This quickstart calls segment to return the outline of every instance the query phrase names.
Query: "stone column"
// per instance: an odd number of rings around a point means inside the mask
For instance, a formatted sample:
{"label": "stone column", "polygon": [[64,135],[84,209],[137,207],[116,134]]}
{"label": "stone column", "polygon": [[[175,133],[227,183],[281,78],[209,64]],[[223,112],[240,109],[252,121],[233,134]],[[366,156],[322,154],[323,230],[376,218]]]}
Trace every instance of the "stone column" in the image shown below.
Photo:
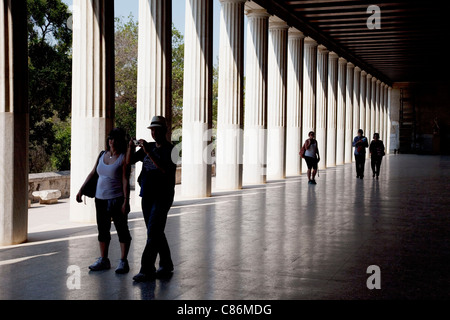
{"label": "stone column", "polygon": [[246,69],[246,93],[244,128],[244,159],[243,184],[259,184],[266,183],[267,145],[267,78],[268,44],[268,21],[269,15],[266,10],[248,10],[247,13],[248,22],[247,27],[247,46]]}
{"label": "stone column", "polygon": [[28,215],[28,175],[29,171],[28,156],[29,118],[28,93],[27,19],[26,0],[0,0],[0,148],[2,152],[0,156],[0,246],[21,243],[27,241]]}
{"label": "stone column", "polygon": [[381,82],[380,87],[380,94],[379,113],[379,126],[380,140],[381,138],[384,142],[385,129],[384,131],[384,84],[385,83]]}
{"label": "stone column", "polygon": [[182,197],[192,198],[209,197],[211,193],[211,168],[212,162],[211,155],[212,147],[211,143],[212,113],[212,77],[213,67],[212,56],[213,0],[186,0],[185,33],[184,78],[183,113],[182,146]]}
{"label": "stone column", "polygon": [[[366,129],[366,92],[367,94],[366,85],[366,78],[367,74],[365,71],[361,71],[360,82],[360,121],[358,130],[360,127],[365,133]],[[356,135],[357,132],[353,133]]]}
{"label": "stone column", "polygon": [[[367,73],[366,80],[366,110],[366,117],[364,134],[369,140],[370,138],[370,134],[372,129],[371,126],[372,102],[371,104],[372,98],[372,75],[368,74]],[[367,152],[365,157],[369,158],[369,152]]]}
{"label": "stone column", "polygon": [[[315,97],[316,93],[316,77],[317,73],[316,69],[317,61],[317,42],[310,37],[306,37],[304,40],[303,74],[303,89],[302,132],[302,144],[308,137],[308,133],[311,131],[315,131],[315,113],[316,101]],[[307,167],[305,161],[302,161],[302,172],[307,172]]]}
{"label": "stone column", "polygon": [[354,75],[354,71],[355,65],[349,62],[347,65],[346,93],[345,116],[345,154],[344,159],[345,163],[352,163],[352,151],[353,129],[353,89]]}
{"label": "stone column", "polygon": [[[137,90],[136,125],[136,135],[137,139],[144,139],[148,141],[154,141],[148,128],[154,115],[161,115],[165,117],[168,125],[168,140],[171,136],[172,100],[172,0],[163,1],[153,0],[139,0],[139,22],[138,61]],[[135,168],[135,185],[138,186],[137,179],[142,169],[142,162],[137,162]],[[135,195],[137,203],[140,203],[139,191]]]}
{"label": "stone column", "polygon": [[376,84],[378,80],[377,78],[373,77],[372,76],[371,91],[371,119],[370,132],[367,133],[367,137],[370,143],[371,140],[373,136],[373,133],[375,133],[377,129],[376,126],[376,110],[377,92],[377,88]]}
{"label": "stone column", "polygon": [[336,122],[337,105],[338,77],[338,55],[334,52],[330,52],[328,59],[328,83],[327,106],[327,138],[326,161],[326,167],[332,167],[336,166],[336,129],[337,131]]}
{"label": "stone column", "polygon": [[[353,93],[353,121],[351,139],[352,143],[353,141],[353,137],[356,135],[359,128],[360,120],[360,94],[361,70],[359,67],[355,67],[354,70]],[[353,149],[351,145],[351,149],[350,156],[353,162],[354,161],[355,161],[353,154]]]}
{"label": "stone column", "polygon": [[376,91],[375,110],[375,128],[374,133],[377,132],[380,134],[381,134],[380,129],[380,114],[381,92],[381,81],[379,80],[377,80],[376,85]]}
{"label": "stone column", "polygon": [[152,118],[157,115],[161,115],[165,117],[170,128],[171,122],[172,98],[171,82],[172,78],[171,74],[172,70],[172,44],[171,40],[172,34],[172,0],[163,1],[151,0],[139,0],[139,22],[138,63],[137,92],[137,110],[136,128],[137,138],[143,138],[148,141],[152,141],[151,132],[148,128]]}
{"label": "stone column", "polygon": [[326,137],[327,133],[327,104],[328,60],[328,51],[325,46],[319,44],[317,52],[317,68],[316,99],[316,138],[319,149],[319,153],[321,157],[321,160],[318,165],[319,169],[326,169],[326,155],[327,141]]}
{"label": "stone column", "polygon": [[302,145],[301,137],[302,99],[302,69],[303,47],[303,41],[304,37],[303,33],[294,28],[290,28],[288,34],[288,48],[287,71],[287,93],[286,146],[286,176],[293,176],[301,174],[301,157],[299,156],[299,152]]}
{"label": "stone column", "polygon": [[268,63],[268,127],[267,160],[267,179],[284,179],[286,175],[286,162],[285,158],[286,136],[286,93],[287,71],[287,40],[288,26],[286,22],[277,20],[272,22],[269,18],[269,40]]}
{"label": "stone column", "polygon": [[386,110],[387,116],[387,136],[385,145],[386,149],[386,154],[390,153],[391,141],[391,128],[392,124],[391,119],[391,98],[392,88],[388,86],[387,89],[387,99],[386,103],[387,111]]}
{"label": "stone column", "polygon": [[217,137],[216,160],[216,189],[233,190],[242,188],[242,177],[243,161],[242,157],[243,149],[243,87],[244,21],[244,4],[246,0],[220,0],[221,4],[219,70],[218,97]]}
{"label": "stone column", "polygon": [[345,148],[345,120],[346,112],[345,114],[346,104],[346,84],[347,64],[347,60],[341,57],[338,61],[338,76],[337,115],[337,119],[336,158],[336,165],[340,165],[344,164]]}
{"label": "stone column", "polygon": [[384,91],[384,104],[383,102],[384,117],[383,121],[384,125],[384,141],[383,139],[386,148],[387,144],[387,142],[389,138],[388,132],[389,128],[388,119],[388,85],[385,84],[383,89]]}
{"label": "stone column", "polygon": [[70,203],[70,217],[71,221],[92,222],[96,220],[94,199],[87,199],[87,206],[77,203],[74,196],[78,191],[95,164],[100,151],[105,149],[107,135],[113,126],[114,116],[115,83],[114,76],[114,3],[106,0],[96,0],[90,1],[74,0],[73,7],[73,50],[72,95],[71,173],[71,191],[72,195]]}

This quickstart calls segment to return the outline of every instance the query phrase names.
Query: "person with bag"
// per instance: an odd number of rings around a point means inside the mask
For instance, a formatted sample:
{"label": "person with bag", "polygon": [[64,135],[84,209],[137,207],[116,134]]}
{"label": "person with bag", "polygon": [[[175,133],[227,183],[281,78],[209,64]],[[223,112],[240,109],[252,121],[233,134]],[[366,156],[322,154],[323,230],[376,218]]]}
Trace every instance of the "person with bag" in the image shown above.
{"label": "person with bag", "polygon": [[[174,268],[167,239],[164,232],[167,220],[167,216],[174,200],[175,184],[176,165],[172,160],[172,151],[174,146],[166,139],[167,127],[165,118],[161,116],[154,116],[148,129],[150,129],[154,142],[148,142],[142,139],[135,141],[130,141],[130,152],[127,156],[127,162],[133,164],[140,160],[143,163],[141,172],[138,178],[138,182],[141,188],[140,193],[142,209],[147,230],[147,241],[142,255],[140,272],[133,277],[133,280],[137,282],[143,282],[159,278],[166,278],[172,275]],[[157,271],[155,267],[156,258],[159,253],[159,268]],[[140,148],[138,151],[134,152],[137,143]]]}
{"label": "person with bag", "polygon": [[385,154],[385,148],[383,142],[380,138],[379,133],[374,133],[373,138],[373,139],[370,144],[369,149],[371,161],[371,166],[373,174],[373,178],[375,178],[375,176],[378,181],[382,159]]}
{"label": "person with bag", "polygon": [[355,147],[354,152],[355,157],[356,167],[357,178],[363,179],[364,178],[364,174],[366,155],[366,149],[368,146],[368,142],[367,138],[363,135],[363,131],[364,130],[360,129],[358,131],[358,135],[354,138],[352,146]]}
{"label": "person with bag", "polygon": [[[76,197],[77,202],[82,202],[82,195],[95,197],[96,216],[98,231],[98,238],[100,249],[100,256],[93,264],[89,266],[89,270],[96,271],[110,269],[111,265],[108,255],[109,252],[111,220],[113,221],[117,231],[119,239],[121,251],[121,258],[115,271],[116,273],[123,274],[129,272],[129,264],[127,258],[131,242],[131,237],[128,226],[128,214],[130,210],[129,198],[130,190],[129,184],[130,168],[126,161],[127,143],[125,133],[122,129],[116,128],[109,133],[106,150],[101,152],[94,167],[87,177],[85,182],[80,189]],[[95,186],[92,189],[89,185]]]}
{"label": "person with bag", "polygon": [[318,168],[318,163],[320,160],[319,149],[317,144],[317,140],[314,138],[315,134],[312,130],[308,134],[308,139],[304,143],[301,149],[300,154],[305,160],[308,168],[307,172],[308,180],[308,184],[317,184],[315,178]]}

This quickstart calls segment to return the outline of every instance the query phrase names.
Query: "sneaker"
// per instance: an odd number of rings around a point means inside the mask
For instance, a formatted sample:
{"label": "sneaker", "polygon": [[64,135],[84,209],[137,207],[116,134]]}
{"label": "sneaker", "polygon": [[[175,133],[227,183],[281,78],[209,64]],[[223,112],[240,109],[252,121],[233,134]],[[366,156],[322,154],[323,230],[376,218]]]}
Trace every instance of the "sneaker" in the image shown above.
{"label": "sneaker", "polygon": [[108,258],[105,258],[99,257],[96,262],[89,266],[89,269],[93,271],[97,271],[106,270],[111,268],[110,261]]}
{"label": "sneaker", "polygon": [[155,279],[155,273],[149,274],[145,274],[141,272],[140,272],[134,276],[133,279],[136,282],[145,282],[150,281]]}
{"label": "sneaker", "polygon": [[173,274],[173,267],[171,268],[167,268],[161,267],[156,271],[155,276],[155,277],[159,279],[163,279],[170,278]]}
{"label": "sneaker", "polygon": [[312,184],[316,185],[317,184],[314,178],[313,180],[312,178],[311,183]]}
{"label": "sneaker", "polygon": [[128,273],[130,269],[129,267],[128,260],[126,259],[121,259],[115,271],[115,272],[119,274],[123,274]]}
{"label": "sneaker", "polygon": [[308,184],[312,184],[312,180],[310,180],[309,179]]}

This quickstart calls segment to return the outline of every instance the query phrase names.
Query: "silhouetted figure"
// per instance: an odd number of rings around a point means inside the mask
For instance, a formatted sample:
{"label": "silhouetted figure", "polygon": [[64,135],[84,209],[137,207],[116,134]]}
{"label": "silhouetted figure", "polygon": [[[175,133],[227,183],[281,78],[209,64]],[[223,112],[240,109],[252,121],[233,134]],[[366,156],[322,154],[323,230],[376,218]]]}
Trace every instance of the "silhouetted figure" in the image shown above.
{"label": "silhouetted figure", "polygon": [[380,170],[382,159],[385,154],[385,147],[383,143],[379,138],[380,138],[379,133],[375,133],[374,132],[373,139],[370,144],[369,149],[371,160],[371,166],[373,174],[373,178],[375,178],[375,176],[378,181]]}
{"label": "silhouetted figure", "polygon": [[129,266],[127,258],[131,241],[131,237],[128,226],[128,213],[130,212],[129,197],[129,177],[130,171],[125,158],[127,149],[127,144],[125,133],[122,129],[116,128],[109,133],[106,151],[102,152],[97,160],[96,164],[78,193],[76,197],[77,202],[82,202],[83,190],[88,180],[97,172],[98,176],[95,198],[96,216],[101,257],[98,258],[96,262],[89,266],[89,270],[96,271],[110,269],[111,265],[108,256],[110,240],[111,240],[110,230],[112,219],[118,234],[121,250],[121,259],[115,271],[121,274],[129,272]]}
{"label": "silhouetted figure", "polygon": [[308,139],[304,142],[304,146],[305,150],[304,157],[308,169],[307,172],[308,180],[308,184],[316,184],[315,178],[318,168],[318,163],[320,159],[319,151],[317,141],[314,137],[315,137],[315,133],[311,130],[308,134]]}
{"label": "silhouetted figure", "polygon": [[360,129],[358,131],[358,135],[354,138],[353,143],[353,147],[355,147],[354,152],[355,157],[356,167],[357,178],[363,179],[364,177],[364,173],[366,154],[366,149],[368,146],[368,142],[367,138],[363,135],[363,131],[364,130]]}
{"label": "silhouetted figure", "polygon": [[[167,277],[171,275],[173,271],[173,264],[169,247],[164,231],[166,224],[167,216],[174,199],[176,165],[172,160],[171,156],[173,145],[166,139],[167,129],[165,117],[159,116],[154,116],[148,129],[151,129],[152,135],[155,142],[147,142],[141,138],[137,144],[142,148],[135,153],[131,151],[128,160],[130,163],[143,162],[142,170],[139,176],[138,182],[141,188],[140,193],[143,214],[147,229],[147,241],[144,251],[142,255],[140,272],[132,278],[137,282],[141,282],[151,280],[155,278]],[[156,259],[158,254],[160,257],[159,268],[156,272],[155,265]],[[130,150],[134,151],[135,143],[130,141]]]}

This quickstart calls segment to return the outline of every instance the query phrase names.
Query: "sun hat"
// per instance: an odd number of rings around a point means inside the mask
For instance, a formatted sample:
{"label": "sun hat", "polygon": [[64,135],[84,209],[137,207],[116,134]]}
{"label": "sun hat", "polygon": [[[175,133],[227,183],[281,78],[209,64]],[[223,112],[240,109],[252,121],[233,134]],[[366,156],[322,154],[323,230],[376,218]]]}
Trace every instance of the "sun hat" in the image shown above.
{"label": "sun hat", "polygon": [[166,128],[166,121],[164,117],[162,116],[154,116],[152,119],[151,123],[149,127],[147,127],[148,129],[158,127]]}

